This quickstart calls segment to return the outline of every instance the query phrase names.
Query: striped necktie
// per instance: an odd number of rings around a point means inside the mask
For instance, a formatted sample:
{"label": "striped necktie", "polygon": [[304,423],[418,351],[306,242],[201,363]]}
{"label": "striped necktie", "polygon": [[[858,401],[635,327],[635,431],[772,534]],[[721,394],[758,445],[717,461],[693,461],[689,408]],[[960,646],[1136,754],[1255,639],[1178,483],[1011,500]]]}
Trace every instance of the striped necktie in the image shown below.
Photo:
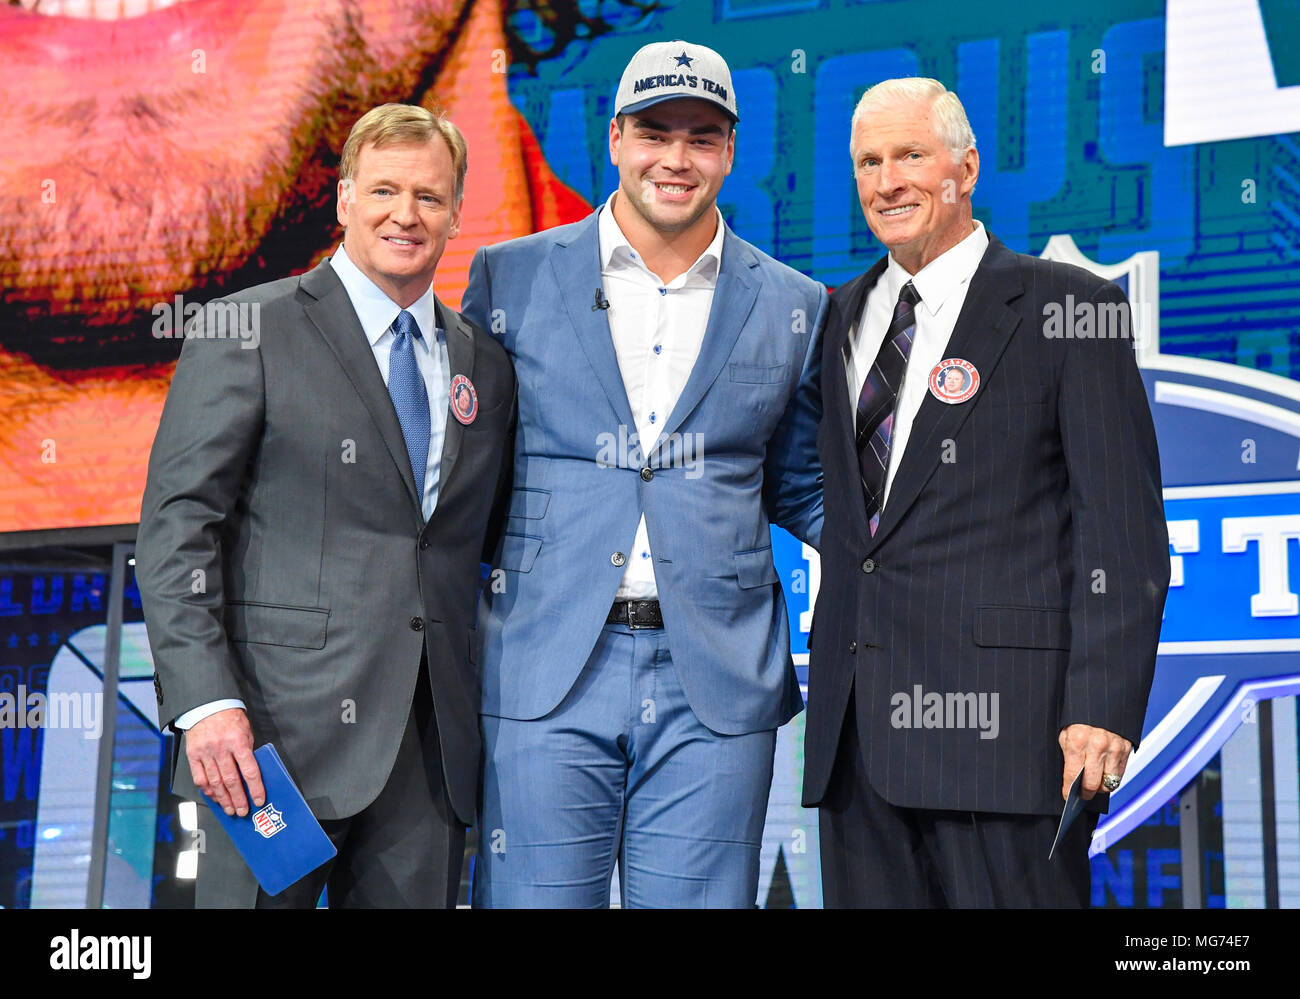
{"label": "striped necktie", "polygon": [[915,332],[915,306],[920,300],[910,280],[901,290],[888,331],[859,394],[856,415],[856,448],[871,534],[876,534],[883,505],[893,425],[899,395]]}

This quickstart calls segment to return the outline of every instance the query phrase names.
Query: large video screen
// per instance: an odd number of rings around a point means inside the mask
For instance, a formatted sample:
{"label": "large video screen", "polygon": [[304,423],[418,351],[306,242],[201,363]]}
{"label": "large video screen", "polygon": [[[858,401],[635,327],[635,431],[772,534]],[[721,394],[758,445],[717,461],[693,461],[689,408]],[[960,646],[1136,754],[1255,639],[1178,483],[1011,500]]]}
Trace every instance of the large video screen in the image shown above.
{"label": "large video screen", "polygon": [[[1293,8],[1271,3],[1170,3],[1129,0],[1039,10],[1025,5],[777,0],[543,2],[538,0],[24,0],[0,9],[0,105],[6,126],[0,185],[0,532],[135,523],[151,442],[178,348],[170,320],[225,292],[308,269],[339,242],[334,200],[338,149],[359,113],[385,100],[444,107],[466,133],[471,151],[464,224],[439,269],[437,291],[454,306],[476,247],[581,217],[613,188],[605,137],[613,89],[630,53],[649,40],[683,36],[719,47],[732,66],[742,116],[735,169],[722,190],[723,213],[741,236],[833,288],[881,254],[856,205],[847,154],[848,114],[862,89],[884,76],[934,75],[958,90],[969,110],[983,156],[974,210],[1013,249],[1037,253],[1053,233],[1069,233],[1087,255],[1107,263],[1145,249],[1160,252],[1163,351],[1205,356],[1294,376],[1300,365],[1294,290],[1300,282],[1299,170],[1296,106],[1300,82]],[[1216,66],[1231,71],[1235,85],[1210,88],[1224,96],[1249,86],[1258,100],[1206,99]]]}

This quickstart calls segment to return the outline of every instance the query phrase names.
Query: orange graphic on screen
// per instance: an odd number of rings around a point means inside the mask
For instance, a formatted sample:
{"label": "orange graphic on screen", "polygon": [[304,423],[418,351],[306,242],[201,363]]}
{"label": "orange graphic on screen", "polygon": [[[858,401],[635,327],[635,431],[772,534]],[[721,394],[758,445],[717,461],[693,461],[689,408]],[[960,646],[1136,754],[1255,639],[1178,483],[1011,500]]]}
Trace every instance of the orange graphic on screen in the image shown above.
{"label": "orange graphic on screen", "polygon": [[0,164],[0,532],[136,523],[148,457],[180,342],[154,336],[156,311],[182,300],[197,302],[308,269],[333,250],[342,237],[333,214],[338,155],[351,124],[371,106],[403,100],[446,111],[469,141],[469,163],[460,237],[447,245],[434,286],[446,303],[457,306],[477,247],[584,217],[591,207],[553,175],[527,123],[508,100],[505,71],[507,3],[496,0],[356,0],[349,4],[282,0],[58,0],[0,7],[0,114],[7,146]]}

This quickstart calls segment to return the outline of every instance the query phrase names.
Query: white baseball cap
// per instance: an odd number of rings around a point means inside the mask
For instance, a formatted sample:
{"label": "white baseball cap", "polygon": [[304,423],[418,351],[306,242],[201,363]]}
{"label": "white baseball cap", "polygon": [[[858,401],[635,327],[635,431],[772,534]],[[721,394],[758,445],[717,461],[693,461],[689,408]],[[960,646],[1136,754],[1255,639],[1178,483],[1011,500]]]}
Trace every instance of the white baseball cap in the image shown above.
{"label": "white baseball cap", "polygon": [[739,117],[729,68],[721,55],[706,46],[674,40],[646,45],[636,52],[623,72],[615,99],[615,114],[634,113],[664,101],[685,97],[702,99],[716,104],[736,123]]}

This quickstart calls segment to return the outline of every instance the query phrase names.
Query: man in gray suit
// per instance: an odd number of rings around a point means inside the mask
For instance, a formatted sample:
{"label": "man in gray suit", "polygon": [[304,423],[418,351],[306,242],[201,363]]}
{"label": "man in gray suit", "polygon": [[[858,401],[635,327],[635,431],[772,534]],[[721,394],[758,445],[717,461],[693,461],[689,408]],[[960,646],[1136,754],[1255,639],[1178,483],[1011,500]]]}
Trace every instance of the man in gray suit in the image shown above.
{"label": "man in gray suit", "polygon": [[151,455],[136,552],[138,578],[156,669],[160,719],[176,728],[189,766],[174,766],[174,791],[183,796],[209,795],[228,814],[245,815],[266,800],[253,748],[271,741],[339,852],[336,858],[274,897],[262,892],[213,815],[199,809],[206,847],[199,864],[195,902],[200,906],[310,907],[327,884],[332,907],[454,905],[467,823],[473,818],[480,753],[474,614],[480,557],[494,546],[495,499],[509,482],[515,384],[508,357],[494,340],[436,299],[430,285],[447,240],[457,235],[466,164],[465,140],[452,123],[419,107],[385,104],[357,121],[342,152],[337,213],[346,235],[337,254],[302,276],[265,284],[209,306],[190,324]]}

